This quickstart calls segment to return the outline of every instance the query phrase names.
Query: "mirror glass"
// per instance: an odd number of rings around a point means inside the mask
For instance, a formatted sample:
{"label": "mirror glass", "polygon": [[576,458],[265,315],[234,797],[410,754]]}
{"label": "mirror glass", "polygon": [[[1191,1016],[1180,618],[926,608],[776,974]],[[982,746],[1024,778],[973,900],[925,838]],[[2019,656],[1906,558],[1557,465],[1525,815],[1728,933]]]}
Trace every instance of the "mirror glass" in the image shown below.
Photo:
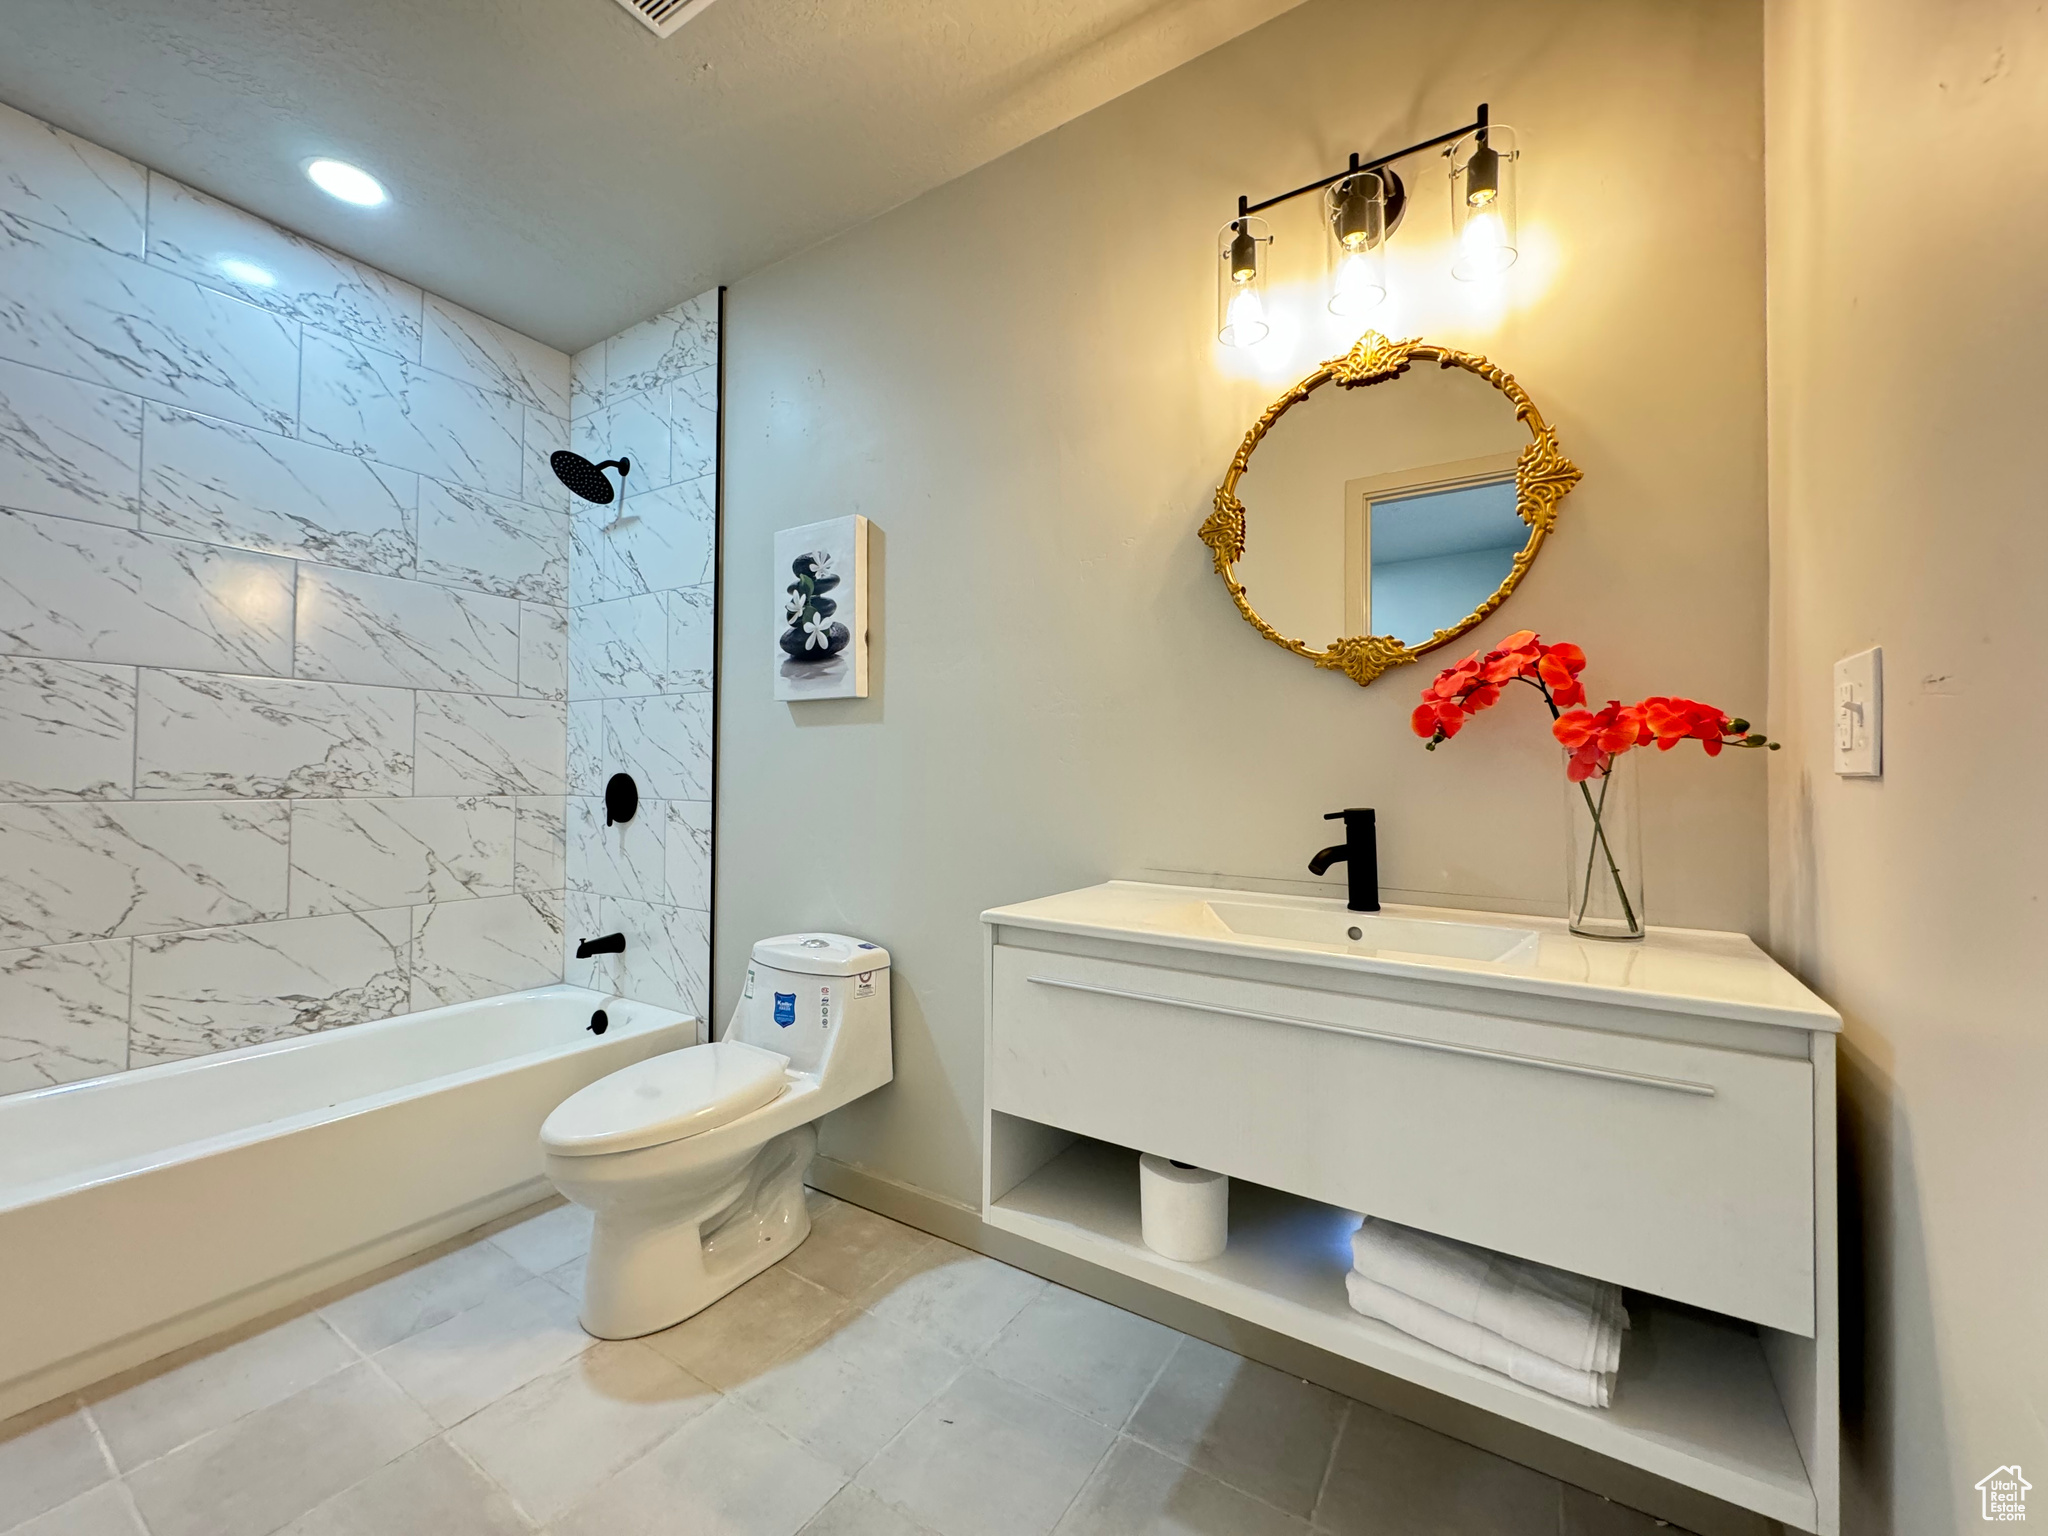
{"label": "mirror glass", "polygon": [[1460,623],[1497,591],[1532,532],[1516,514],[1515,460],[1530,438],[1506,396],[1470,371],[1417,362],[1407,373],[1354,389],[1325,384],[1282,415],[1259,445],[1235,491],[1245,508],[1245,551],[1234,570],[1255,610],[1284,635],[1320,647],[1343,635],[1391,636],[1413,647]]}

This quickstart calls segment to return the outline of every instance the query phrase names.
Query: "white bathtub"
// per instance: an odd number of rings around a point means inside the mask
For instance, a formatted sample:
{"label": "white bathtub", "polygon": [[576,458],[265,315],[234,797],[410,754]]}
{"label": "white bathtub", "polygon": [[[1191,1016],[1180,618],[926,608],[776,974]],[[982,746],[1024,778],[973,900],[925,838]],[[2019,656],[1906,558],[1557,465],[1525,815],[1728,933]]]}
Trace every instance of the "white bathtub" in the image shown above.
{"label": "white bathtub", "polygon": [[[553,986],[0,1098],[0,1418],[311,1294],[544,1196],[538,1128],[555,1104],[599,1076],[698,1039],[696,1020],[573,986]],[[586,1028],[600,1006],[610,1021],[602,1037]]]}

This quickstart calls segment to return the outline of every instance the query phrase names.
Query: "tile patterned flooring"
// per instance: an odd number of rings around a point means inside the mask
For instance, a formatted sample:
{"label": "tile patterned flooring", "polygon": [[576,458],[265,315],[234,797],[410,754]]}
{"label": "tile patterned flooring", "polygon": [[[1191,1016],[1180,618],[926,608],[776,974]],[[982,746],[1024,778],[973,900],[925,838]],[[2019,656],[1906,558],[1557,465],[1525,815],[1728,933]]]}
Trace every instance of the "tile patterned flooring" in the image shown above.
{"label": "tile patterned flooring", "polygon": [[0,1531],[12,1536],[790,1536],[1650,1536],[1657,1522],[1551,1478],[861,1209],[814,1193],[814,1234],[787,1259],[687,1323],[638,1341],[597,1342],[575,1323],[588,1214],[573,1206],[538,1207],[366,1278],[281,1321],[270,1318],[0,1425]]}

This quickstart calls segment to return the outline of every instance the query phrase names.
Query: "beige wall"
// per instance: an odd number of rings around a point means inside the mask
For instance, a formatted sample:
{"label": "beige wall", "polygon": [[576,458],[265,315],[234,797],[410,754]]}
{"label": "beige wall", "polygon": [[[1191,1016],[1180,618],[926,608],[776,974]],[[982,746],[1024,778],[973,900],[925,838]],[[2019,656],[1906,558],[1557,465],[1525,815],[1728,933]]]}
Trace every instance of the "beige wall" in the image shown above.
{"label": "beige wall", "polygon": [[[1448,7],[1315,1],[856,231],[737,284],[730,296],[716,979],[719,1011],[730,1009],[750,941],[795,927],[834,926],[884,942],[895,955],[897,1083],[826,1127],[827,1153],[960,1200],[977,1198],[982,1019],[980,910],[1110,877],[1174,871],[1302,881],[1327,809],[1378,806],[1385,885],[1418,900],[1561,911],[1563,817],[1559,765],[1537,709],[1517,703],[1432,756],[1405,725],[1425,669],[1362,690],[1260,641],[1230,606],[1194,533],[1240,434],[1271,395],[1336,345],[1307,333],[1250,372],[1213,346],[1213,238],[1240,191],[1259,195],[1465,120],[1481,98],[1524,134],[1524,260],[1498,293],[1447,278],[1447,189],[1434,156],[1409,165],[1416,201],[1393,251],[1398,304],[1385,327],[1486,350],[1522,378],[1587,473],[1533,576],[1480,640],[1526,625],[1585,644],[1603,693],[1685,692],[1758,716],[1767,680],[1760,14],[1757,5],[1651,0]],[[1764,929],[1764,765],[1677,752],[1648,766],[1651,915],[1662,923]],[[867,702],[772,703],[773,529],[858,510],[877,525],[875,693]],[[1277,214],[1276,282],[1322,272],[1311,204]]]}
{"label": "beige wall", "polygon": [[[2048,939],[2048,813],[2040,762],[2048,743],[2033,652],[2048,548],[2039,459],[2048,327],[2040,264],[2048,229],[2048,168],[2039,152],[2048,28],[2038,5],[1991,1],[1951,7],[1900,0],[1773,0],[1769,40],[1774,726],[1789,742],[1773,769],[1772,932],[1777,951],[1843,1011],[1845,1274],[1850,1277],[1847,1412],[1847,1530],[1908,1536],[1983,1528],[1973,1484],[2001,1464],[2018,1462],[2048,1491],[2048,1131],[2042,955]],[[1835,778],[1827,738],[1831,662],[1875,642],[1885,647],[1886,763],[1880,782]]]}

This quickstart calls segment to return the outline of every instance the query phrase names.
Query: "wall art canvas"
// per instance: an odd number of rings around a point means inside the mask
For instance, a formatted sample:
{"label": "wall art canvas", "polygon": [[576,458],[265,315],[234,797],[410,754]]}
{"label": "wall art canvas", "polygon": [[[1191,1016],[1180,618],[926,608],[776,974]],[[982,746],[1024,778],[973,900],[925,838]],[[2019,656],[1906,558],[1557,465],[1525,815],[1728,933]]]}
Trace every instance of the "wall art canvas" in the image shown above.
{"label": "wall art canvas", "polygon": [[774,698],[793,701],[868,696],[868,518],[853,515],[778,531],[774,540],[778,616]]}

